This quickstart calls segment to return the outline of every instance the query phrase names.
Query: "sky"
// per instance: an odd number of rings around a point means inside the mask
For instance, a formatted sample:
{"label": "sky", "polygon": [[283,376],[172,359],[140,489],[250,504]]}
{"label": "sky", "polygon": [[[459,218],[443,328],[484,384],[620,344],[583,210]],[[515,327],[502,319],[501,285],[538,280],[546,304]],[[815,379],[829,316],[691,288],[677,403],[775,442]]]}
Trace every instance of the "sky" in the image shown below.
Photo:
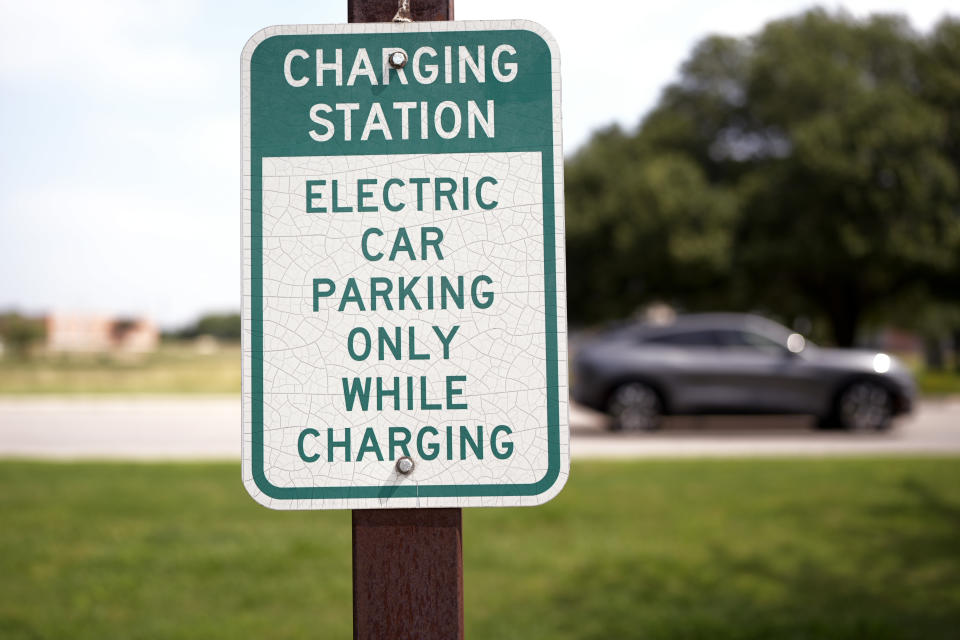
{"label": "sky", "polygon": [[[39,314],[54,311],[148,316],[167,329],[183,325],[205,312],[239,310],[241,285],[240,51],[252,33],[273,24],[330,24],[346,22],[347,0],[224,3],[201,0],[46,1],[0,0],[0,308]],[[564,150],[569,155],[585,142],[593,130],[616,123],[631,130],[654,104],[696,42],[712,33],[741,36],[756,32],[769,20],[799,13],[811,3],[785,0],[715,2],[704,0],[647,3],[625,0],[565,4],[547,0],[455,0],[457,20],[527,19],[539,22],[555,36],[561,53]],[[821,5],[863,16],[877,12],[906,14],[917,30],[927,31],[952,7],[950,2],[856,2]]]}

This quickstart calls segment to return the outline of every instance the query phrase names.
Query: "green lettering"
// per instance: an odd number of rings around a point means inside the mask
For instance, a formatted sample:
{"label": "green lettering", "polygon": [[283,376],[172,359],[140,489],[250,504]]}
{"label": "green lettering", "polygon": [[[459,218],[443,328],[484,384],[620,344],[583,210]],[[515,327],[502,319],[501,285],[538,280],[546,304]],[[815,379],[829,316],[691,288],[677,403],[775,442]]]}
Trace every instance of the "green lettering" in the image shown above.
{"label": "green lettering", "polygon": [[311,463],[319,459],[319,454],[306,455],[304,448],[304,440],[308,435],[315,438],[320,436],[319,432],[315,429],[311,428],[306,428],[301,431],[298,440],[298,452],[300,457],[304,462]]}
{"label": "green lettering", "polygon": [[443,239],[443,234],[442,230],[436,227],[423,227],[421,230],[421,260],[427,260],[428,247],[433,247],[438,260],[443,260],[443,256],[440,248],[440,244]]}
{"label": "green lettering", "polygon": [[431,404],[427,401],[427,389],[426,376],[420,376],[421,402],[420,408],[424,410],[437,410],[442,408],[441,403]]}
{"label": "green lettering", "polygon": [[478,286],[480,282],[486,282],[488,285],[493,283],[491,278],[485,275],[479,275],[474,278],[471,288],[471,295],[474,305],[480,309],[485,309],[490,307],[493,303],[495,295],[492,291],[478,292]]}
{"label": "green lettering", "polygon": [[383,361],[385,356],[385,347],[392,353],[395,360],[401,360],[401,326],[395,327],[395,338],[392,340],[384,327],[378,327],[378,348],[379,360]]}
{"label": "green lettering", "polygon": [[[319,312],[319,299],[322,297],[327,297],[333,294],[336,287],[332,280],[325,278],[315,278],[313,281],[313,312]],[[320,285],[325,285],[329,288],[326,292],[320,292]]]}
{"label": "green lettering", "polygon": [[413,290],[420,278],[420,276],[414,276],[407,284],[404,276],[400,276],[398,289],[399,297],[399,310],[405,310],[405,299],[409,298],[411,303],[416,310],[421,310],[422,308],[420,303]]}
{"label": "green lettering", "polygon": [[361,246],[363,256],[370,261],[379,261],[383,256],[383,252],[370,253],[368,249],[368,240],[369,236],[374,235],[383,236],[384,234],[382,230],[376,227],[372,227],[365,230],[362,235]]}
{"label": "green lettering", "polygon": [[373,452],[376,456],[378,461],[383,461],[384,459],[373,429],[371,428],[367,428],[360,446],[356,460],[358,462],[362,461],[364,454],[368,452]]}
{"label": "green lettering", "polygon": [[[387,310],[393,310],[392,304],[388,296],[392,292],[393,284],[390,278],[382,277],[372,277],[370,280],[371,289],[370,294],[370,303],[372,312],[377,310],[377,297],[381,298]],[[382,284],[383,288],[379,288]]]}
{"label": "green lettering", "polygon": [[359,400],[361,410],[367,411],[369,405],[370,387],[370,377],[364,378],[362,383],[360,377],[354,377],[348,384],[348,378],[342,378],[342,382],[345,406],[347,411],[353,411],[354,404]]}
{"label": "green lettering", "polygon": [[374,185],[379,181],[376,179],[358,179],[357,184],[358,191],[357,194],[357,212],[375,212],[379,209],[375,206],[365,206],[364,201],[372,197],[373,193],[364,189],[365,185]]}
{"label": "green lettering", "polygon": [[351,302],[357,305],[358,311],[365,311],[362,295],[361,294],[355,278],[351,277],[347,281],[344,292],[338,310],[341,312],[345,310],[347,303]]}
{"label": "green lettering", "polygon": [[457,309],[464,309],[464,276],[457,276],[457,286],[455,290],[447,276],[441,276],[441,289],[440,293],[441,309],[447,309],[448,294],[452,299]]}
{"label": "green lettering", "polygon": [[431,426],[424,426],[419,432],[417,438],[417,449],[419,457],[424,460],[434,460],[439,454],[440,445],[436,442],[429,442],[425,449],[423,440],[425,435],[428,433],[435,437],[438,435],[437,429]]}
{"label": "green lettering", "polygon": [[389,434],[389,445],[390,451],[389,458],[391,461],[395,460],[396,449],[399,447],[404,456],[410,456],[408,445],[412,437],[411,433],[408,429],[401,427],[390,427],[388,432]]}
{"label": "green lettering", "polygon": [[415,327],[411,326],[408,329],[408,351],[410,360],[426,360],[430,359],[429,353],[417,353],[416,350],[415,331]]}
{"label": "green lettering", "polygon": [[394,385],[392,389],[386,388],[383,387],[383,377],[376,377],[377,385],[377,410],[383,410],[383,400],[384,396],[394,397],[393,407],[396,411],[400,409],[400,388],[399,377],[393,377]]}
{"label": "green lettering", "polygon": [[513,442],[508,440],[503,443],[503,449],[498,448],[497,443],[498,433],[504,433],[509,436],[513,431],[507,425],[499,425],[492,430],[490,437],[490,447],[494,457],[501,459],[505,459],[511,456],[514,448]]}
{"label": "green lettering", "polygon": [[[372,347],[370,334],[364,327],[356,327],[349,332],[347,341],[348,351],[351,358],[356,361],[364,361],[369,355]],[[358,334],[363,337],[364,345],[362,352],[357,352],[355,348],[355,338]]]}
{"label": "green lettering", "polygon": [[457,185],[455,180],[451,178],[437,177],[434,184],[435,206],[436,211],[441,211],[441,198],[445,196],[451,209],[456,211],[457,207],[453,195],[456,191]]}
{"label": "green lettering", "polygon": [[439,327],[434,325],[432,328],[438,338],[441,342],[443,347],[443,359],[449,359],[449,349],[451,341],[458,331],[460,327],[459,325],[454,325],[448,334],[444,334],[442,329]]}
{"label": "green lettering", "polygon": [[320,206],[313,206],[314,199],[319,200],[322,198],[321,194],[313,190],[313,186],[322,186],[326,184],[326,180],[306,180],[306,211],[309,213],[327,213],[327,208]]}
{"label": "green lettering", "polygon": [[334,429],[327,429],[328,434],[327,443],[328,462],[334,462],[334,452],[336,448],[344,448],[344,462],[351,462],[350,428],[344,428],[344,440],[340,441],[336,441],[334,435]]}
{"label": "green lettering", "polygon": [[484,201],[482,194],[482,187],[486,184],[490,184],[494,185],[499,184],[495,178],[488,176],[486,176],[477,181],[475,198],[480,207],[485,210],[489,210],[494,208],[498,205],[498,201],[494,200],[490,201]]}
{"label": "green lettering", "polygon": [[453,396],[463,395],[463,387],[458,388],[453,386],[455,382],[465,382],[467,379],[465,375],[458,375],[454,376],[446,376],[446,409],[451,410],[464,409],[468,408],[467,403],[453,403]]}
{"label": "green lettering", "polygon": [[476,440],[472,437],[469,430],[465,425],[460,425],[460,459],[464,461],[467,457],[466,450],[468,443],[477,459],[483,459],[483,429],[482,425],[477,425],[477,435]]}
{"label": "green lettering", "polygon": [[402,210],[405,206],[404,201],[394,206],[392,203],[389,196],[389,189],[395,185],[404,186],[403,180],[396,178],[391,178],[385,182],[383,190],[383,201],[385,206],[389,211],[394,212]]}
{"label": "green lettering", "polygon": [[389,258],[390,261],[395,261],[398,252],[403,251],[407,253],[410,260],[416,260],[415,253],[410,241],[406,228],[400,227],[397,232]]}
{"label": "green lettering", "polygon": [[417,188],[417,211],[423,211],[423,185],[429,182],[429,178],[411,178],[410,181],[411,184],[415,184]]}
{"label": "green lettering", "polygon": [[339,206],[338,190],[339,182],[338,180],[332,180],[332,190],[333,212],[338,213],[352,212],[353,208],[349,206]]}

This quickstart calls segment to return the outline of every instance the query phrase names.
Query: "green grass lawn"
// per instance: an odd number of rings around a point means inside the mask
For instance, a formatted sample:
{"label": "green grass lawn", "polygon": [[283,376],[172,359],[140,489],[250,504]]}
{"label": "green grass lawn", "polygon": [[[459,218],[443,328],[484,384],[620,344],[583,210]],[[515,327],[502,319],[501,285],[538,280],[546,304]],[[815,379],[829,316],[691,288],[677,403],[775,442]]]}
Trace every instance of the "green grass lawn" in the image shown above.
{"label": "green grass lawn", "polygon": [[918,387],[923,394],[930,395],[953,395],[960,394],[960,372],[954,371],[921,371],[916,374]]}
{"label": "green grass lawn", "polygon": [[127,359],[110,356],[39,357],[28,360],[0,359],[0,394],[88,394],[221,393],[240,393],[240,351],[237,345],[223,345],[215,353],[201,354],[188,345],[164,345],[155,353]]}
{"label": "green grass lawn", "polygon": [[[906,638],[951,640],[960,636],[960,458],[914,459],[650,461],[574,464],[571,480],[558,498],[543,507],[465,510],[464,527],[467,637],[471,638],[722,639]],[[273,512],[256,505],[242,489],[237,464],[67,464],[0,461],[0,638],[348,638],[351,634],[350,516],[348,512]]]}

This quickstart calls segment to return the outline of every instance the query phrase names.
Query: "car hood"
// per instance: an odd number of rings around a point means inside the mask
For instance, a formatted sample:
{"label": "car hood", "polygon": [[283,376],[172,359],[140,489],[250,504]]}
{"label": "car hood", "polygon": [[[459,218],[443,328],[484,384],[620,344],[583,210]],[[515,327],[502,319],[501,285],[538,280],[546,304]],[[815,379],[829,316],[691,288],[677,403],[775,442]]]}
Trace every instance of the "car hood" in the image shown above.
{"label": "car hood", "polygon": [[811,347],[804,351],[803,355],[811,361],[823,366],[857,370],[865,372],[882,374],[887,373],[895,375],[908,373],[906,367],[896,358],[875,350]]}

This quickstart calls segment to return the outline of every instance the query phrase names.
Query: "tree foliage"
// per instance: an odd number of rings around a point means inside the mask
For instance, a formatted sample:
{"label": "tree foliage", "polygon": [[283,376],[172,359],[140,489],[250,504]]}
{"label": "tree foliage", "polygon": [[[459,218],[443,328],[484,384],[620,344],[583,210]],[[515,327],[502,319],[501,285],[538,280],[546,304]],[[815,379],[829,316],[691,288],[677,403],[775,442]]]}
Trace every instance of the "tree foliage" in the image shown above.
{"label": "tree foliage", "polygon": [[208,314],[201,317],[196,322],[175,334],[180,338],[195,338],[199,336],[210,336],[225,341],[239,341],[241,337],[241,319],[238,313],[225,313],[221,314]]}
{"label": "tree foliage", "polygon": [[818,10],[768,24],[760,33],[743,39],[711,37],[699,43],[681,69],[680,78],[665,90],[658,104],[632,135],[614,129],[598,133],[567,165],[571,316],[577,322],[624,314],[647,300],[662,299],[686,307],[765,308],[781,316],[814,315],[827,319],[837,343],[850,345],[863,321],[881,314],[901,295],[914,300],[921,290],[933,301],[953,297],[960,263],[960,22],[945,19],[926,37],[914,32],[903,18],[878,15],[863,21]]}
{"label": "tree foliage", "polygon": [[44,339],[46,335],[46,328],[43,319],[25,316],[16,312],[8,312],[0,314],[0,343],[15,356],[21,358],[30,354],[30,350]]}

